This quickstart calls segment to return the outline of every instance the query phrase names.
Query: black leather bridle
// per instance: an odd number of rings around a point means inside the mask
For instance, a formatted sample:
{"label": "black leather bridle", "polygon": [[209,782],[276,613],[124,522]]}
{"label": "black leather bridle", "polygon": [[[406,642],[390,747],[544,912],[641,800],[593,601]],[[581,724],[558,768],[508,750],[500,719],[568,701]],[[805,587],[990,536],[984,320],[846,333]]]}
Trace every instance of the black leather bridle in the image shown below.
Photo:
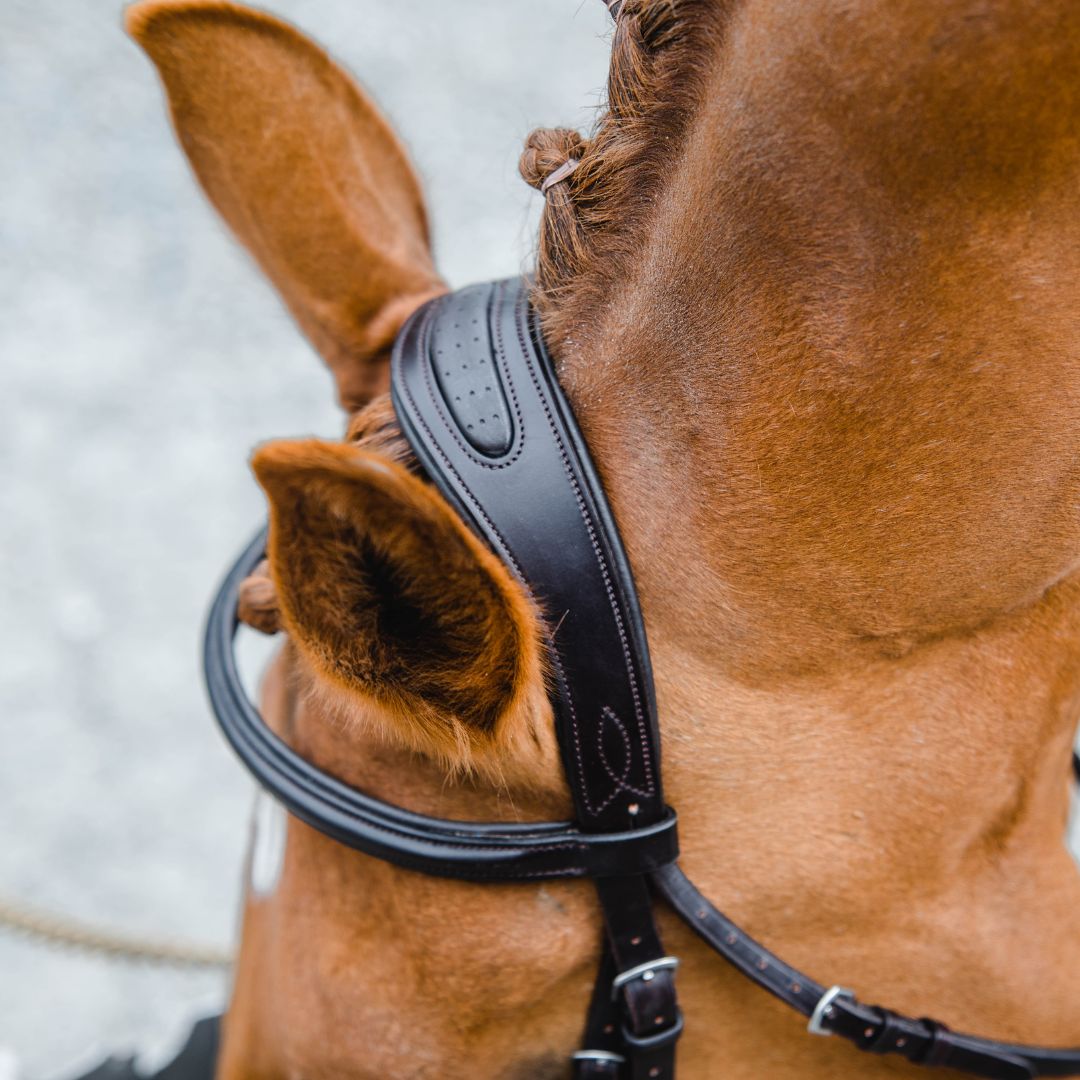
{"label": "black leather bridle", "polygon": [[860,1003],[849,989],[826,987],[786,964],[727,919],[679,870],[675,814],[663,801],[658,727],[647,644],[632,576],[612,514],[538,328],[522,280],[474,286],[429,302],[408,321],[396,341],[392,364],[393,399],[399,423],[429,479],[529,590],[554,628],[547,641],[557,733],[575,812],[575,822],[514,825],[459,822],[415,814],[362,793],[313,766],[269,731],[243,689],[233,653],[239,585],[264,555],[265,533],[256,537],[229,573],[209,614],[204,665],[212,707],[228,740],[259,783],[305,823],[352,848],[414,871],[482,883],[588,877],[596,883],[605,923],[604,946],[581,1051],[574,1055],[574,1079],[667,1080],[674,1076],[675,1044],[684,1026],[675,995],[676,958],[666,955],[652,914],[656,898],[664,900],[700,937],[743,974],[808,1019],[811,1033],[843,1036],[861,1050],[1002,1080],[1080,1074],[1080,1049],[1058,1050],[997,1042],[951,1031],[943,1024]]}

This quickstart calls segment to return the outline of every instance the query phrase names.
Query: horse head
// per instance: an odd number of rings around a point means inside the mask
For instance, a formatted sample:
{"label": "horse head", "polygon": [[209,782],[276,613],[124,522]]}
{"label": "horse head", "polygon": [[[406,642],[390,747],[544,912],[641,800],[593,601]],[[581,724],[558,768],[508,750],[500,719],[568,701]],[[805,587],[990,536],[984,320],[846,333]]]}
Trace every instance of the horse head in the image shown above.
{"label": "horse head", "polygon": [[[891,1004],[1000,1038],[1080,1044],[1070,971],[1080,956],[1079,882],[1064,843],[1069,755],[1080,694],[1080,475],[1075,448],[1080,412],[1080,140],[1080,10],[1067,1],[955,0],[934,4],[873,0],[624,0],[617,9],[606,105],[589,136],[554,128],[529,136],[520,171],[545,197],[532,295],[563,384],[594,455],[634,569],[654,662],[669,799],[680,811],[684,861],[712,898],[799,967],[841,976]],[[150,0],[131,9],[128,26],[161,72],[179,139],[211,201],[261,266],[331,370],[349,419],[345,440],[270,442],[252,460],[270,507],[269,567],[244,589],[249,619],[288,636],[263,688],[267,721],[310,761],[384,799],[447,818],[542,822],[570,813],[546,688],[546,616],[418,471],[387,397],[389,350],[407,317],[446,288],[434,268],[420,188],[403,148],[368,97],[324,52],[283,22],[227,3]],[[283,864],[271,887],[250,889],[221,1075],[560,1077],[576,1044],[596,962],[600,912],[587,884],[489,887],[431,879],[375,861],[290,820]],[[684,960],[679,993],[690,1016],[680,1060],[685,1074],[816,1078],[897,1074],[826,1040],[812,1040],[663,912],[664,938]]]}

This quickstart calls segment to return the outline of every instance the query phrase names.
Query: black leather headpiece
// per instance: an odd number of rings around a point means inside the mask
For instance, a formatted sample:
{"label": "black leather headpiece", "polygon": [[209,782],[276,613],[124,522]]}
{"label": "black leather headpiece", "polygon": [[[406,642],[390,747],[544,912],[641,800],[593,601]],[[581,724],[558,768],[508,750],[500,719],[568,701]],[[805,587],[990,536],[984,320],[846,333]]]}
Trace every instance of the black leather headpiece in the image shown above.
{"label": "black leather headpiece", "polygon": [[662,796],[659,740],[651,666],[631,571],[601,486],[532,317],[521,280],[470,287],[425,306],[402,330],[393,353],[392,386],[396,417],[428,476],[530,591],[553,629],[547,646],[556,681],[554,698],[559,736],[579,824],[588,832],[610,832],[656,823],[668,815]]}

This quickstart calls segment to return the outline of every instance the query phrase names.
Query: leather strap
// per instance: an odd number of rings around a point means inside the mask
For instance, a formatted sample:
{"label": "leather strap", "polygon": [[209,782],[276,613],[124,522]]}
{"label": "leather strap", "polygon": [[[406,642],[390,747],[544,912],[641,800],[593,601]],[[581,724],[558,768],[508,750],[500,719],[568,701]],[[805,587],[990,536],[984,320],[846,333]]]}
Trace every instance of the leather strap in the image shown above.
{"label": "leather strap", "polygon": [[623,1051],[619,1005],[613,993],[613,988],[618,969],[605,934],[600,962],[587,1016],[586,1026],[582,1042],[583,1049],[574,1055],[572,1080],[620,1080],[624,1077],[626,1061]]}
{"label": "leather strap", "polygon": [[659,894],[704,941],[753,982],[808,1018],[814,1018],[811,1028],[816,1034],[838,1034],[866,1053],[898,1055],[917,1065],[943,1067],[994,1080],[1024,1080],[1031,1077],[1060,1077],[1080,1075],[1080,1049],[1055,1049],[1000,1042],[951,1031],[946,1025],[928,1018],[914,1019],[878,1006],[863,1005],[849,992],[826,987],[785,963],[734,924],[700,893],[677,866],[671,865],[652,874],[652,881]]}
{"label": "leather strap", "polygon": [[660,776],[659,743],[650,661],[632,575],[608,506],[585,445],[533,321],[523,281],[516,279],[473,286],[429,302],[410,318],[398,336],[392,358],[392,398],[402,430],[430,478],[479,535],[500,555],[547,616],[558,733],[578,821],[584,831],[620,831],[660,820],[666,815]]}
{"label": "leather strap", "polygon": [[608,947],[618,972],[613,981],[609,996],[619,1005],[621,1039],[629,1080],[673,1080],[675,1069],[675,1047],[683,1028],[683,1019],[677,1003],[674,979],[677,959],[666,956],[654,920],[652,898],[644,876],[598,879],[597,888],[604,915]]}

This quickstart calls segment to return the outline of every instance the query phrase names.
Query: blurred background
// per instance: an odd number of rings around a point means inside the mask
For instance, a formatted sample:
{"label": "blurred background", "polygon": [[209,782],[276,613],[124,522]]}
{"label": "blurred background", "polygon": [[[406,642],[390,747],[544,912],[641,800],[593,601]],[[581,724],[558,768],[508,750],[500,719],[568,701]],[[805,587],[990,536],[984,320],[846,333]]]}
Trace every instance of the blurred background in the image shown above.
{"label": "blurred background", "polygon": [[[0,899],[127,932],[229,948],[234,938],[251,787],[217,735],[204,700],[198,658],[202,618],[219,576],[263,516],[262,501],[245,465],[252,445],[269,437],[340,433],[330,380],[250,261],[213,217],[172,138],[155,72],[122,30],[117,0],[3,0],[0,9],[0,406]],[[322,42],[370,90],[403,135],[428,190],[438,264],[452,285],[519,271],[529,260],[540,200],[516,175],[523,136],[535,125],[589,126],[606,75],[608,15],[598,0],[274,0],[272,9]],[[0,931],[0,1080],[62,1078],[125,1046],[164,1061],[195,1016],[224,1003],[228,975],[133,966],[48,948]]]}

